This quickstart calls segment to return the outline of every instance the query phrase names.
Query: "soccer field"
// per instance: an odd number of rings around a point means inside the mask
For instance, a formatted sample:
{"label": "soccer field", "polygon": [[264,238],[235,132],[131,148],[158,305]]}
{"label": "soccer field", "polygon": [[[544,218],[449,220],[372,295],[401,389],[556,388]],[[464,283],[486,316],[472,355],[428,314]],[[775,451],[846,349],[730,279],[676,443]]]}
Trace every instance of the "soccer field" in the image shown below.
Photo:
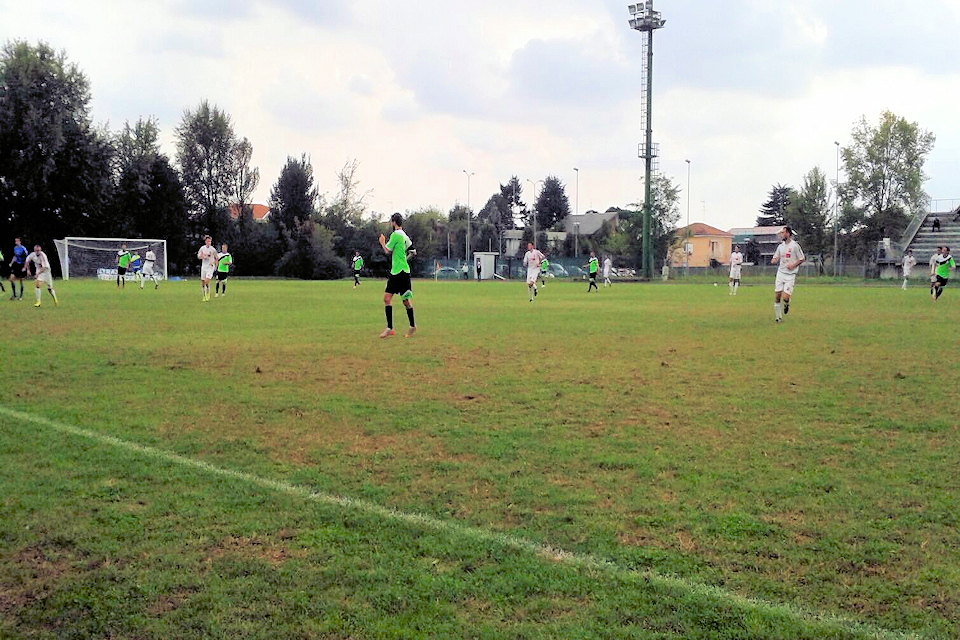
{"label": "soccer field", "polygon": [[773,323],[772,285],[747,287],[731,298],[725,286],[619,285],[587,296],[585,284],[551,282],[530,305],[523,283],[414,282],[418,335],[403,340],[406,316],[395,299],[397,337],[381,341],[383,281],[300,282],[231,280],[228,297],[201,304],[198,283],[164,283],[157,292],[87,280],[56,283],[63,305],[33,308],[30,282],[23,302],[0,301],[6,331],[0,370],[6,383],[0,413],[0,638],[803,638],[960,637],[960,410],[955,360],[960,292],[949,288],[936,305],[924,289],[799,285],[784,324]]}

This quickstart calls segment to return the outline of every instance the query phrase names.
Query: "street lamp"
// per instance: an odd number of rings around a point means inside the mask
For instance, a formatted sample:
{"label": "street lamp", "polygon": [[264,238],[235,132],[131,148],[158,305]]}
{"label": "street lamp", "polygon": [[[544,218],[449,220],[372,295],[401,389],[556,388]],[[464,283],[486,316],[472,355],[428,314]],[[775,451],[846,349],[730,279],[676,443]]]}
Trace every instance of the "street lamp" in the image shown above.
{"label": "street lamp", "polygon": [[834,277],[838,276],[838,207],[840,194],[839,193],[839,173],[840,151],[840,143],[835,140],[836,152],[836,172],[835,195],[834,234]]}
{"label": "street lamp", "polygon": [[[690,229],[690,212],[691,194],[690,187],[691,165],[691,160],[687,159],[685,161],[688,166],[688,178],[687,201],[687,223],[686,236],[689,237]],[[686,238],[684,238],[684,259],[685,276],[689,276],[689,270],[688,255]]]}
{"label": "street lamp", "polygon": [[470,259],[470,249],[471,245],[470,241],[471,229],[471,221],[470,196],[470,179],[476,173],[472,172],[468,172],[465,168],[462,172],[467,175],[468,196],[467,200],[466,223],[465,255],[465,258],[469,263]]}
{"label": "street lamp", "polygon": [[580,222],[575,222],[576,233],[575,238],[575,257],[579,258],[579,236]]}
{"label": "street lamp", "polygon": [[537,213],[536,209],[537,193],[537,184],[543,184],[543,181],[538,180],[536,182],[530,179],[526,179],[533,187],[534,206],[533,207],[533,239],[534,247],[537,248]]}
{"label": "street lamp", "polygon": [[576,204],[575,215],[579,215],[579,168],[575,167],[573,169],[576,173]]}

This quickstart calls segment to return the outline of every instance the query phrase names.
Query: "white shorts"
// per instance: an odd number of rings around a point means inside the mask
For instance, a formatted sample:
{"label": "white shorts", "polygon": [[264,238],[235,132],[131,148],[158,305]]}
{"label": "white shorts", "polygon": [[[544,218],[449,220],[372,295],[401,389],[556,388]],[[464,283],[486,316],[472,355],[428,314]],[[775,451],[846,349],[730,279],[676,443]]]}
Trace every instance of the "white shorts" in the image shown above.
{"label": "white shorts", "polygon": [[45,283],[49,287],[53,287],[53,283],[52,274],[48,271],[46,271],[41,274],[39,274],[34,278],[38,282]]}
{"label": "white shorts", "polygon": [[736,269],[731,269],[729,277],[732,280],[740,280],[741,278],[741,269],[739,268],[734,268]]}
{"label": "white shorts", "polygon": [[152,276],[154,272],[153,264],[151,263],[149,263],[144,265],[142,272],[144,276]]}
{"label": "white shorts", "polygon": [[796,281],[796,274],[785,274],[778,272],[777,275],[775,285],[775,292],[782,292],[788,295],[792,295]]}
{"label": "white shorts", "polygon": [[535,285],[541,273],[539,267],[534,268],[528,268],[526,281],[528,286]]}
{"label": "white shorts", "polygon": [[201,269],[201,280],[209,280],[213,279],[215,271],[215,266],[208,266],[204,265]]}

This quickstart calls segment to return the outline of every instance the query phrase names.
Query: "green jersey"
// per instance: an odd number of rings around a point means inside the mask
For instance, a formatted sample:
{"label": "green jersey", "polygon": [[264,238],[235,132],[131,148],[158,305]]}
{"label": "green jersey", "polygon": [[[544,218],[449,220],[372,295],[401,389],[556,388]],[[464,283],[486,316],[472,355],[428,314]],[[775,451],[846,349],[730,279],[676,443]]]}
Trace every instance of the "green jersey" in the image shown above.
{"label": "green jersey", "polygon": [[547,273],[548,271],[549,264],[548,260],[545,258],[541,261],[540,268],[540,269],[542,273]]}
{"label": "green jersey", "polygon": [[218,255],[217,270],[220,272],[229,272],[230,267],[233,263],[232,255],[228,252],[226,253],[219,253]]}
{"label": "green jersey", "polygon": [[119,267],[123,268],[127,268],[132,258],[131,252],[127,251],[118,251],[118,263]]}
{"label": "green jersey", "polygon": [[950,270],[956,268],[956,264],[952,256],[938,258],[936,269],[936,275],[941,278],[948,279],[950,275]]}
{"label": "green jersey", "polygon": [[358,256],[354,258],[353,265],[354,270],[359,272],[362,269],[363,265],[363,260],[361,256]]}
{"label": "green jersey", "polygon": [[589,260],[589,270],[590,274],[596,274],[598,270],[599,264],[598,258],[594,257]]}
{"label": "green jersey", "polygon": [[392,254],[392,259],[391,276],[403,272],[410,274],[410,268],[407,259],[407,249],[412,246],[412,242],[402,229],[398,229],[392,233],[389,240],[386,245],[387,251]]}

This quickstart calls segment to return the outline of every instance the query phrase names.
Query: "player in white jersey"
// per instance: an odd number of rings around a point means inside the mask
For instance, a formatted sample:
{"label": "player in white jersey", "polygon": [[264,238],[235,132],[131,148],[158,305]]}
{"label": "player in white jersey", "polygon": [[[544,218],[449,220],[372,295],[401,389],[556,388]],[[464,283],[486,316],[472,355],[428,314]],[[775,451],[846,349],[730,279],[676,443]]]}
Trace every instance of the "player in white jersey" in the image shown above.
{"label": "player in white jersey", "polygon": [[198,250],[197,257],[201,262],[201,266],[202,302],[210,301],[210,289],[209,285],[210,281],[213,277],[217,267],[217,251],[212,245],[212,239],[209,235],[204,238],[205,244]]}
{"label": "player in white jersey", "polygon": [[40,245],[35,245],[34,252],[29,255],[25,262],[25,272],[28,278],[31,274],[31,263],[34,267],[35,279],[35,290],[36,300],[35,307],[41,307],[41,284],[45,284],[54,301],[55,306],[59,306],[59,301],[53,287],[53,282],[49,259],[46,254],[42,251]]}
{"label": "player in white jersey", "polygon": [[904,278],[902,286],[903,291],[907,289],[908,281],[912,273],[913,267],[917,264],[915,257],[913,256],[912,249],[908,249],[903,259],[902,264],[903,276]]}
{"label": "player in white jersey", "polygon": [[148,277],[155,283],[155,289],[158,289],[160,280],[159,275],[155,272],[156,254],[149,248],[145,254],[142,272],[142,277],[140,281],[140,289],[143,289],[144,282]]}
{"label": "player in white jersey", "polygon": [[731,296],[736,296],[740,285],[741,275],[741,269],[743,262],[743,256],[740,250],[739,246],[735,246],[730,259],[729,287]]}
{"label": "player in white jersey", "polygon": [[929,261],[930,275],[930,287],[931,295],[935,294],[936,274],[936,269],[938,262],[938,260],[941,255],[943,248],[942,246],[937,246]]}
{"label": "player in white jersey", "polygon": [[537,295],[537,280],[539,276],[541,263],[544,259],[544,255],[539,250],[535,249],[532,242],[528,242],[528,250],[523,259],[523,263],[527,268],[527,273],[526,280],[528,288],[529,301],[532,303]]}
{"label": "player in white jersey", "polygon": [[603,263],[604,288],[611,286],[611,281],[610,279],[612,271],[612,261],[608,255]]}
{"label": "player in white jersey", "polygon": [[779,323],[789,311],[790,303],[800,265],[806,260],[801,247],[793,239],[793,230],[788,226],[783,226],[778,234],[782,241],[772,258],[771,264],[779,264],[775,286],[775,321]]}

